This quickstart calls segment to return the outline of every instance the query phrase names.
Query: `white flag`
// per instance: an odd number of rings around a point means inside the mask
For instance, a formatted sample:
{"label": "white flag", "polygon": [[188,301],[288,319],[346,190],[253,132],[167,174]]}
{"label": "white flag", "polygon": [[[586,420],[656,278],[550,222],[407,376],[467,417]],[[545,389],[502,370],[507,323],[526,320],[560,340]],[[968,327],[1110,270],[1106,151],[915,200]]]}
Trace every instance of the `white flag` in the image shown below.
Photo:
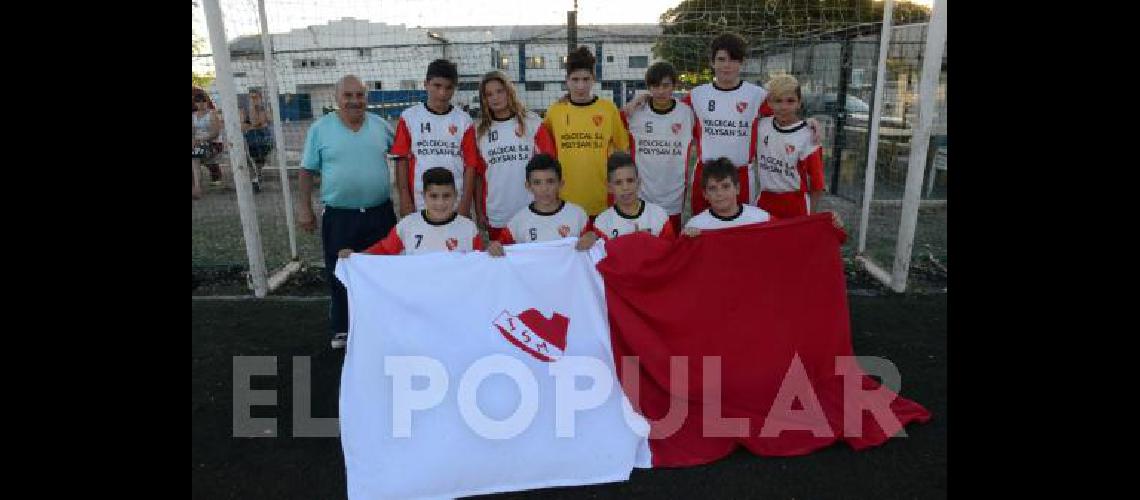
{"label": "white flag", "polygon": [[350,336],[341,380],[340,423],[349,499],[453,497],[537,488],[589,484],[627,480],[633,467],[649,467],[648,424],[630,409],[615,374],[602,282],[594,267],[602,245],[589,253],[575,251],[573,238],[553,242],[508,246],[505,258],[492,258],[481,252],[461,254],[446,252],[420,256],[374,256],[359,254],[338,262],[336,274],[349,291]]}

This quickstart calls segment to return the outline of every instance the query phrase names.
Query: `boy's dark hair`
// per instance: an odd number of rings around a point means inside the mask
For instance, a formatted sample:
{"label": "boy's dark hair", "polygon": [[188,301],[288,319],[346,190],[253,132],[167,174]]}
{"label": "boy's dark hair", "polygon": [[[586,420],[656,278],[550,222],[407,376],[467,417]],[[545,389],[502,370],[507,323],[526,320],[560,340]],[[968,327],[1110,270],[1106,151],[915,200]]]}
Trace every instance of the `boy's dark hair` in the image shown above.
{"label": "boy's dark hair", "polygon": [[[616,169],[629,166],[636,167],[635,163],[631,155],[625,152],[615,151],[609,157],[607,161],[607,178],[609,178]],[[636,168],[634,170],[636,174]]]}
{"label": "boy's dark hair", "polygon": [[450,80],[453,84],[457,84],[458,80],[457,65],[446,59],[436,59],[428,65],[426,76],[426,80],[430,80],[437,77]]}
{"label": "boy's dark hair", "polygon": [[726,32],[714,37],[710,43],[710,51],[709,53],[710,61],[715,59],[716,55],[719,50],[725,50],[732,60],[743,61],[745,56],[746,42],[740,35],[730,32]]}
{"label": "boy's dark hair", "polygon": [[669,77],[675,86],[678,82],[678,75],[673,65],[666,61],[660,61],[652,65],[647,69],[645,77],[646,84],[649,86],[659,85],[665,77]]}
{"label": "boy's dark hair", "polygon": [[595,73],[595,67],[596,59],[590,51],[588,47],[584,46],[580,46],[567,56],[566,71],[567,76],[577,70],[588,70],[593,76]]}
{"label": "boy's dark hair", "polygon": [[557,159],[547,154],[537,154],[530,159],[525,168],[526,180],[530,181],[530,174],[535,171],[546,170],[554,171],[558,179],[562,180],[562,169],[560,164]]}
{"label": "boy's dark hair", "polygon": [[708,183],[713,180],[719,181],[727,178],[731,180],[733,184],[739,185],[739,180],[736,166],[726,157],[721,157],[705,165],[704,165],[701,178],[701,185],[702,189],[707,187]]}
{"label": "boy's dark hair", "polygon": [[455,189],[455,182],[453,173],[445,167],[434,167],[426,170],[422,175],[423,187],[425,191],[428,187],[432,185],[449,186]]}

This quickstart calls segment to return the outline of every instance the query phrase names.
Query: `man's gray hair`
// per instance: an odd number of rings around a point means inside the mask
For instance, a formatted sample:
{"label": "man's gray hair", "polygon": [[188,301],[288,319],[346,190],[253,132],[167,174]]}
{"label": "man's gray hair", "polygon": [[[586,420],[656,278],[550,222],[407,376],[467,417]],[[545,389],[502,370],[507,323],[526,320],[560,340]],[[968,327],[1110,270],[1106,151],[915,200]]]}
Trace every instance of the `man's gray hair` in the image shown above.
{"label": "man's gray hair", "polygon": [[348,74],[341,78],[336,82],[334,91],[337,96],[340,95],[346,82],[350,80],[354,80],[359,83],[363,88],[363,82],[356,76],[352,74]]}

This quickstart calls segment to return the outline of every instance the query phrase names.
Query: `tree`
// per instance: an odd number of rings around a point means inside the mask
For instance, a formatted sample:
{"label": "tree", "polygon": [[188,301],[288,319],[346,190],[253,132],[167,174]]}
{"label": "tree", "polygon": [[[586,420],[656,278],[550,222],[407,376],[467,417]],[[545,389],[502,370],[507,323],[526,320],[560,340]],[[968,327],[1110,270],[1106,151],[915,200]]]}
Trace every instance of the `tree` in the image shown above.
{"label": "tree", "polygon": [[[872,26],[881,23],[884,5],[882,1],[862,0],[684,0],[678,5],[659,16],[663,34],[653,49],[655,55],[672,63],[685,84],[693,85],[711,80],[710,59],[707,50],[710,40],[718,34],[727,31],[737,32],[753,47],[784,41],[815,41],[827,39],[837,39],[842,36],[838,31],[862,24]],[[904,1],[895,3],[893,21],[895,25],[924,22],[930,18],[930,8]]]}
{"label": "tree", "polygon": [[[213,73],[208,72],[200,74],[192,69],[192,81],[193,85],[206,89],[216,78]],[[192,33],[192,58],[199,56],[205,45],[205,41],[203,38]]]}

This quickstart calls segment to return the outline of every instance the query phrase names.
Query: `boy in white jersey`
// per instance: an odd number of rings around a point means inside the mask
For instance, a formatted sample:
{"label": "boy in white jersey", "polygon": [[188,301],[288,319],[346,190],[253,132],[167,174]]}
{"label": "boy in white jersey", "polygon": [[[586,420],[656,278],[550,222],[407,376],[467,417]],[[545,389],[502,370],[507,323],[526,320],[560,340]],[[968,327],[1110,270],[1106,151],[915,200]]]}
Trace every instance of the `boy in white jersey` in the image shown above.
{"label": "boy in white jersey", "polygon": [[756,136],[757,168],[760,191],[756,205],[780,219],[801,216],[816,212],[824,190],[823,162],[821,148],[812,142],[811,133],[804,121],[797,114],[801,103],[801,93],[798,81],[790,75],[781,75],[772,78],[766,85],[769,91],[768,104],[773,110],[775,116],[762,118],[759,123]]}
{"label": "boy in white jersey", "polygon": [[[722,157],[728,158],[737,168],[740,184],[740,203],[753,203],[757,191],[753,165],[756,155],[754,139],[759,118],[773,114],[766,102],[767,92],[764,88],[742,79],[740,73],[744,63],[747,46],[746,41],[738,34],[725,32],[712,39],[709,48],[710,64],[714,74],[714,81],[696,87],[680,101],[692,107],[695,118],[693,141],[697,150],[697,162],[693,176],[693,185],[699,179],[705,164]],[[702,189],[691,189],[691,213],[697,214],[709,206]],[[818,144],[818,122],[808,119],[808,126],[812,131],[814,143]],[[632,103],[638,106],[644,99]]]}
{"label": "boy in white jersey", "polygon": [[459,195],[458,210],[460,215],[469,217],[473,188],[474,165],[478,154],[475,142],[475,133],[470,115],[450,102],[456,88],[458,77],[456,65],[444,59],[438,59],[429,64],[424,85],[428,95],[427,102],[414,105],[403,111],[398,122],[394,141],[390,153],[397,157],[395,170],[399,195],[399,213],[401,217],[424,208],[423,187],[421,181],[423,172],[432,167],[446,167],[454,174]]}
{"label": "boy in white jersey", "polygon": [[623,109],[622,117],[630,134],[630,151],[637,168],[637,176],[640,186],[640,198],[661,207],[669,213],[674,228],[681,228],[681,213],[687,188],[689,154],[694,124],[693,112],[689,105],[672,98],[678,74],[670,63],[662,61],[653,64],[647,69],[645,77],[650,97],[648,106],[634,105]]}
{"label": "boy in white jersey", "polygon": [[702,230],[719,229],[766,222],[773,219],[767,212],[757,207],[740,202],[738,197],[741,189],[737,167],[727,158],[722,157],[706,165],[702,172],[701,185],[705,199],[709,201],[709,208],[697,215],[689,219],[681,233],[686,236],[694,237],[699,235]]}
{"label": "boy in white jersey", "polygon": [[[558,160],[547,154],[537,154],[526,165],[526,187],[533,195],[534,201],[511,218],[498,241],[492,241],[488,246],[488,254],[498,257],[505,255],[502,244],[550,241],[572,236],[581,236],[591,230],[585,210],[578,205],[562,200],[559,196],[559,191],[563,185],[561,166]],[[576,249],[587,250],[592,244],[593,240],[579,239]]]}
{"label": "boy in white jersey", "polygon": [[609,191],[614,200],[614,205],[599,214],[594,223],[593,232],[581,238],[590,239],[590,243],[599,237],[607,241],[614,238],[640,231],[671,240],[675,238],[675,230],[668,212],[658,205],[643,199],[639,196],[641,181],[638,168],[629,154],[615,151],[609,158],[607,164],[607,183]]}
{"label": "boy in white jersey", "polygon": [[[473,221],[457,213],[455,209],[456,190],[454,177],[450,170],[442,167],[433,167],[424,172],[422,182],[424,187],[425,209],[405,217],[393,228],[386,237],[365,249],[362,253],[384,255],[415,255],[438,252],[483,250],[482,240]],[[338,258],[349,258],[353,251],[347,248],[338,251]]]}
{"label": "boy in white jersey", "polygon": [[[755,151],[753,147],[756,121],[760,116],[770,115],[772,111],[765,106],[766,90],[758,85],[743,80],[740,75],[746,52],[746,41],[736,33],[723,33],[711,40],[709,50],[710,64],[714,73],[714,81],[694,88],[683,100],[691,106],[696,116],[694,136],[698,152],[698,162],[695,169],[694,180],[698,179],[708,163],[722,157],[729,159],[737,169],[740,191],[738,198],[741,203],[750,203],[754,198],[754,180],[749,169],[755,157]],[[701,212],[709,205],[701,190],[693,189],[691,199],[693,215]]]}

